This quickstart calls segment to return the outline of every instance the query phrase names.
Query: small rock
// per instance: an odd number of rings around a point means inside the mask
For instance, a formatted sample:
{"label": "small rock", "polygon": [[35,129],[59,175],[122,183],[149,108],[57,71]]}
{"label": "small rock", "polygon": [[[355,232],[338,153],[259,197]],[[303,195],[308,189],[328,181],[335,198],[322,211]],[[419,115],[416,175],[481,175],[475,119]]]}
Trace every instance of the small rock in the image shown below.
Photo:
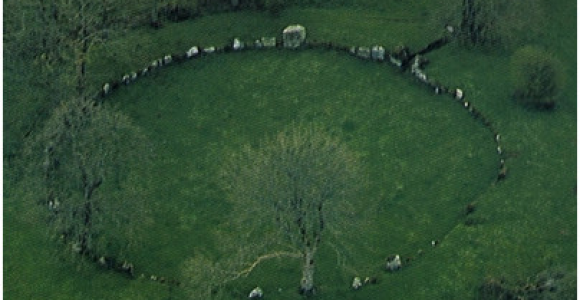
{"label": "small rock", "polygon": [[393,272],[398,270],[402,268],[402,265],[401,260],[399,255],[395,255],[387,258],[386,264],[386,268],[388,272],[389,271]]}
{"label": "small rock", "polygon": [[371,52],[369,48],[367,47],[358,47],[357,52],[357,56],[364,59],[369,59],[371,56]]}
{"label": "small rock", "polygon": [[259,287],[255,287],[250,293],[248,297],[248,298],[252,299],[256,299],[264,297],[263,296],[263,292],[261,288]]}
{"label": "small rock", "polygon": [[238,51],[243,49],[244,48],[244,44],[237,38],[236,37],[233,41],[232,46],[233,50]]}
{"label": "small rock", "polygon": [[207,47],[203,49],[203,52],[207,54],[210,54],[215,52],[216,50],[217,49],[213,46],[209,46],[211,47]]}
{"label": "small rock", "polygon": [[385,59],[385,51],[384,47],[380,46],[373,46],[371,50],[371,56],[373,60],[382,61]]}
{"label": "small rock", "polygon": [[196,46],[194,46],[190,48],[186,53],[186,57],[189,58],[193,57],[199,54],[199,48]]}
{"label": "small rock", "polygon": [[360,288],[361,286],[362,288],[362,282],[360,278],[361,277],[355,277],[353,280],[352,284],[352,288],[356,290]]}

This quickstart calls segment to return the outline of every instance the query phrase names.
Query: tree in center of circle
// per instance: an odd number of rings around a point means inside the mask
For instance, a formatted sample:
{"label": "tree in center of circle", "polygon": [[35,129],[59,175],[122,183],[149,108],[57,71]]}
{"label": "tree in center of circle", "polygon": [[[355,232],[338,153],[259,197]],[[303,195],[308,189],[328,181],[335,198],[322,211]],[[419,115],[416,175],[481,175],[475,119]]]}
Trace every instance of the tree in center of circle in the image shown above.
{"label": "tree in center of circle", "polygon": [[301,124],[291,126],[273,137],[265,140],[257,147],[246,146],[242,152],[233,156],[226,169],[225,176],[231,199],[237,206],[236,212],[247,215],[251,215],[256,224],[265,221],[277,228],[277,237],[286,245],[299,252],[302,258],[302,275],[300,283],[300,293],[308,295],[313,294],[315,286],[314,279],[316,264],[316,253],[326,236],[340,226],[344,226],[351,210],[349,204],[357,187],[358,173],[358,163],[356,158],[343,143],[319,127]]}

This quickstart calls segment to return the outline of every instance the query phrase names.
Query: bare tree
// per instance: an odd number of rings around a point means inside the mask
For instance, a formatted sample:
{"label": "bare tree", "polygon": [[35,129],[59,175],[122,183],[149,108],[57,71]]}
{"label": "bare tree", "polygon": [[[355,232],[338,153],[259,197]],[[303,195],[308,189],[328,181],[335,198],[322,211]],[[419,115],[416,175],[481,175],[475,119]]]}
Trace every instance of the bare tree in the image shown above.
{"label": "bare tree", "polygon": [[261,229],[272,227],[276,228],[277,238],[262,236],[261,239],[271,239],[284,241],[283,245],[300,253],[302,260],[302,278],[300,282],[300,289],[302,294],[313,294],[315,286],[314,278],[316,262],[315,256],[327,233],[331,233],[348,218],[352,210],[349,204],[357,189],[359,177],[357,158],[343,143],[320,128],[315,126],[295,125],[283,131],[273,138],[268,139],[256,148],[248,146],[239,154],[232,157],[225,172],[225,180],[232,202],[236,204],[234,215],[248,217]]}
{"label": "bare tree", "polygon": [[140,222],[145,221],[147,216],[143,187],[145,175],[136,179],[135,174],[144,174],[150,151],[146,138],[124,115],[101,106],[96,106],[93,101],[78,98],[72,101],[64,101],[54,112],[45,125],[41,133],[27,145],[27,155],[32,162],[29,177],[30,189],[48,216],[52,235],[69,244],[68,250],[85,255],[119,255],[125,247],[135,241]]}

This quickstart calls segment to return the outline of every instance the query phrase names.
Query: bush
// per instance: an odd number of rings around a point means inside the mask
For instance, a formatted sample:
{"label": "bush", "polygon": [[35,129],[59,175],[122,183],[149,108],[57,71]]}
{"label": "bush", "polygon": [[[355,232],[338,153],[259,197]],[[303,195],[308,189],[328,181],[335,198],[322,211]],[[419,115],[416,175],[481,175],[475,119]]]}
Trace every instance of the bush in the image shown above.
{"label": "bush", "polygon": [[512,78],[514,90],[514,98],[525,105],[541,109],[550,109],[554,108],[556,99],[562,90],[564,83],[564,77],[563,66],[559,60],[546,51],[536,47],[530,46],[526,46],[516,51],[512,58],[511,67]]}

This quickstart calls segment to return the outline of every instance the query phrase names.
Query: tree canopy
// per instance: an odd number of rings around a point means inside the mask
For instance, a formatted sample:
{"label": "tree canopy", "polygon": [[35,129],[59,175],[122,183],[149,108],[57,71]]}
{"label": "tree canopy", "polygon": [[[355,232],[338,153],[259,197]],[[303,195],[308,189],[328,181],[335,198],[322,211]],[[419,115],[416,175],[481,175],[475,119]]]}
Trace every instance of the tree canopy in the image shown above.
{"label": "tree canopy", "polygon": [[514,98],[522,103],[539,108],[553,108],[557,96],[561,93],[565,80],[563,66],[561,62],[554,56],[550,53],[540,48],[531,46],[526,46],[516,51],[512,57],[511,70],[512,79],[514,87]]}
{"label": "tree canopy", "polygon": [[235,215],[249,216],[259,228],[263,226],[277,228],[278,237],[261,237],[265,239],[274,239],[301,253],[303,261],[301,288],[302,293],[312,293],[314,289],[315,254],[328,233],[345,225],[352,211],[348,202],[353,201],[360,177],[357,157],[344,144],[321,128],[316,126],[299,124],[289,127],[272,138],[268,138],[257,147],[246,146],[243,150],[232,157],[225,172],[225,179],[231,200],[236,206]]}
{"label": "tree canopy", "polygon": [[541,22],[543,13],[539,1],[534,0],[526,1],[477,0],[456,0],[447,2],[434,17],[437,21],[438,26],[449,25],[453,27],[453,34],[461,45],[468,47],[503,48],[525,41],[537,31],[537,24]]}
{"label": "tree canopy", "polygon": [[147,212],[144,194],[145,177],[135,178],[133,169],[145,168],[151,156],[151,148],[143,133],[122,114],[88,100],[76,99],[71,101],[64,101],[59,105],[36,138],[28,143],[26,153],[31,162],[28,181],[35,199],[41,204],[42,218],[47,216],[51,235],[62,240],[68,244],[68,250],[88,255],[119,255],[125,247],[135,241],[140,222],[146,221]]}

